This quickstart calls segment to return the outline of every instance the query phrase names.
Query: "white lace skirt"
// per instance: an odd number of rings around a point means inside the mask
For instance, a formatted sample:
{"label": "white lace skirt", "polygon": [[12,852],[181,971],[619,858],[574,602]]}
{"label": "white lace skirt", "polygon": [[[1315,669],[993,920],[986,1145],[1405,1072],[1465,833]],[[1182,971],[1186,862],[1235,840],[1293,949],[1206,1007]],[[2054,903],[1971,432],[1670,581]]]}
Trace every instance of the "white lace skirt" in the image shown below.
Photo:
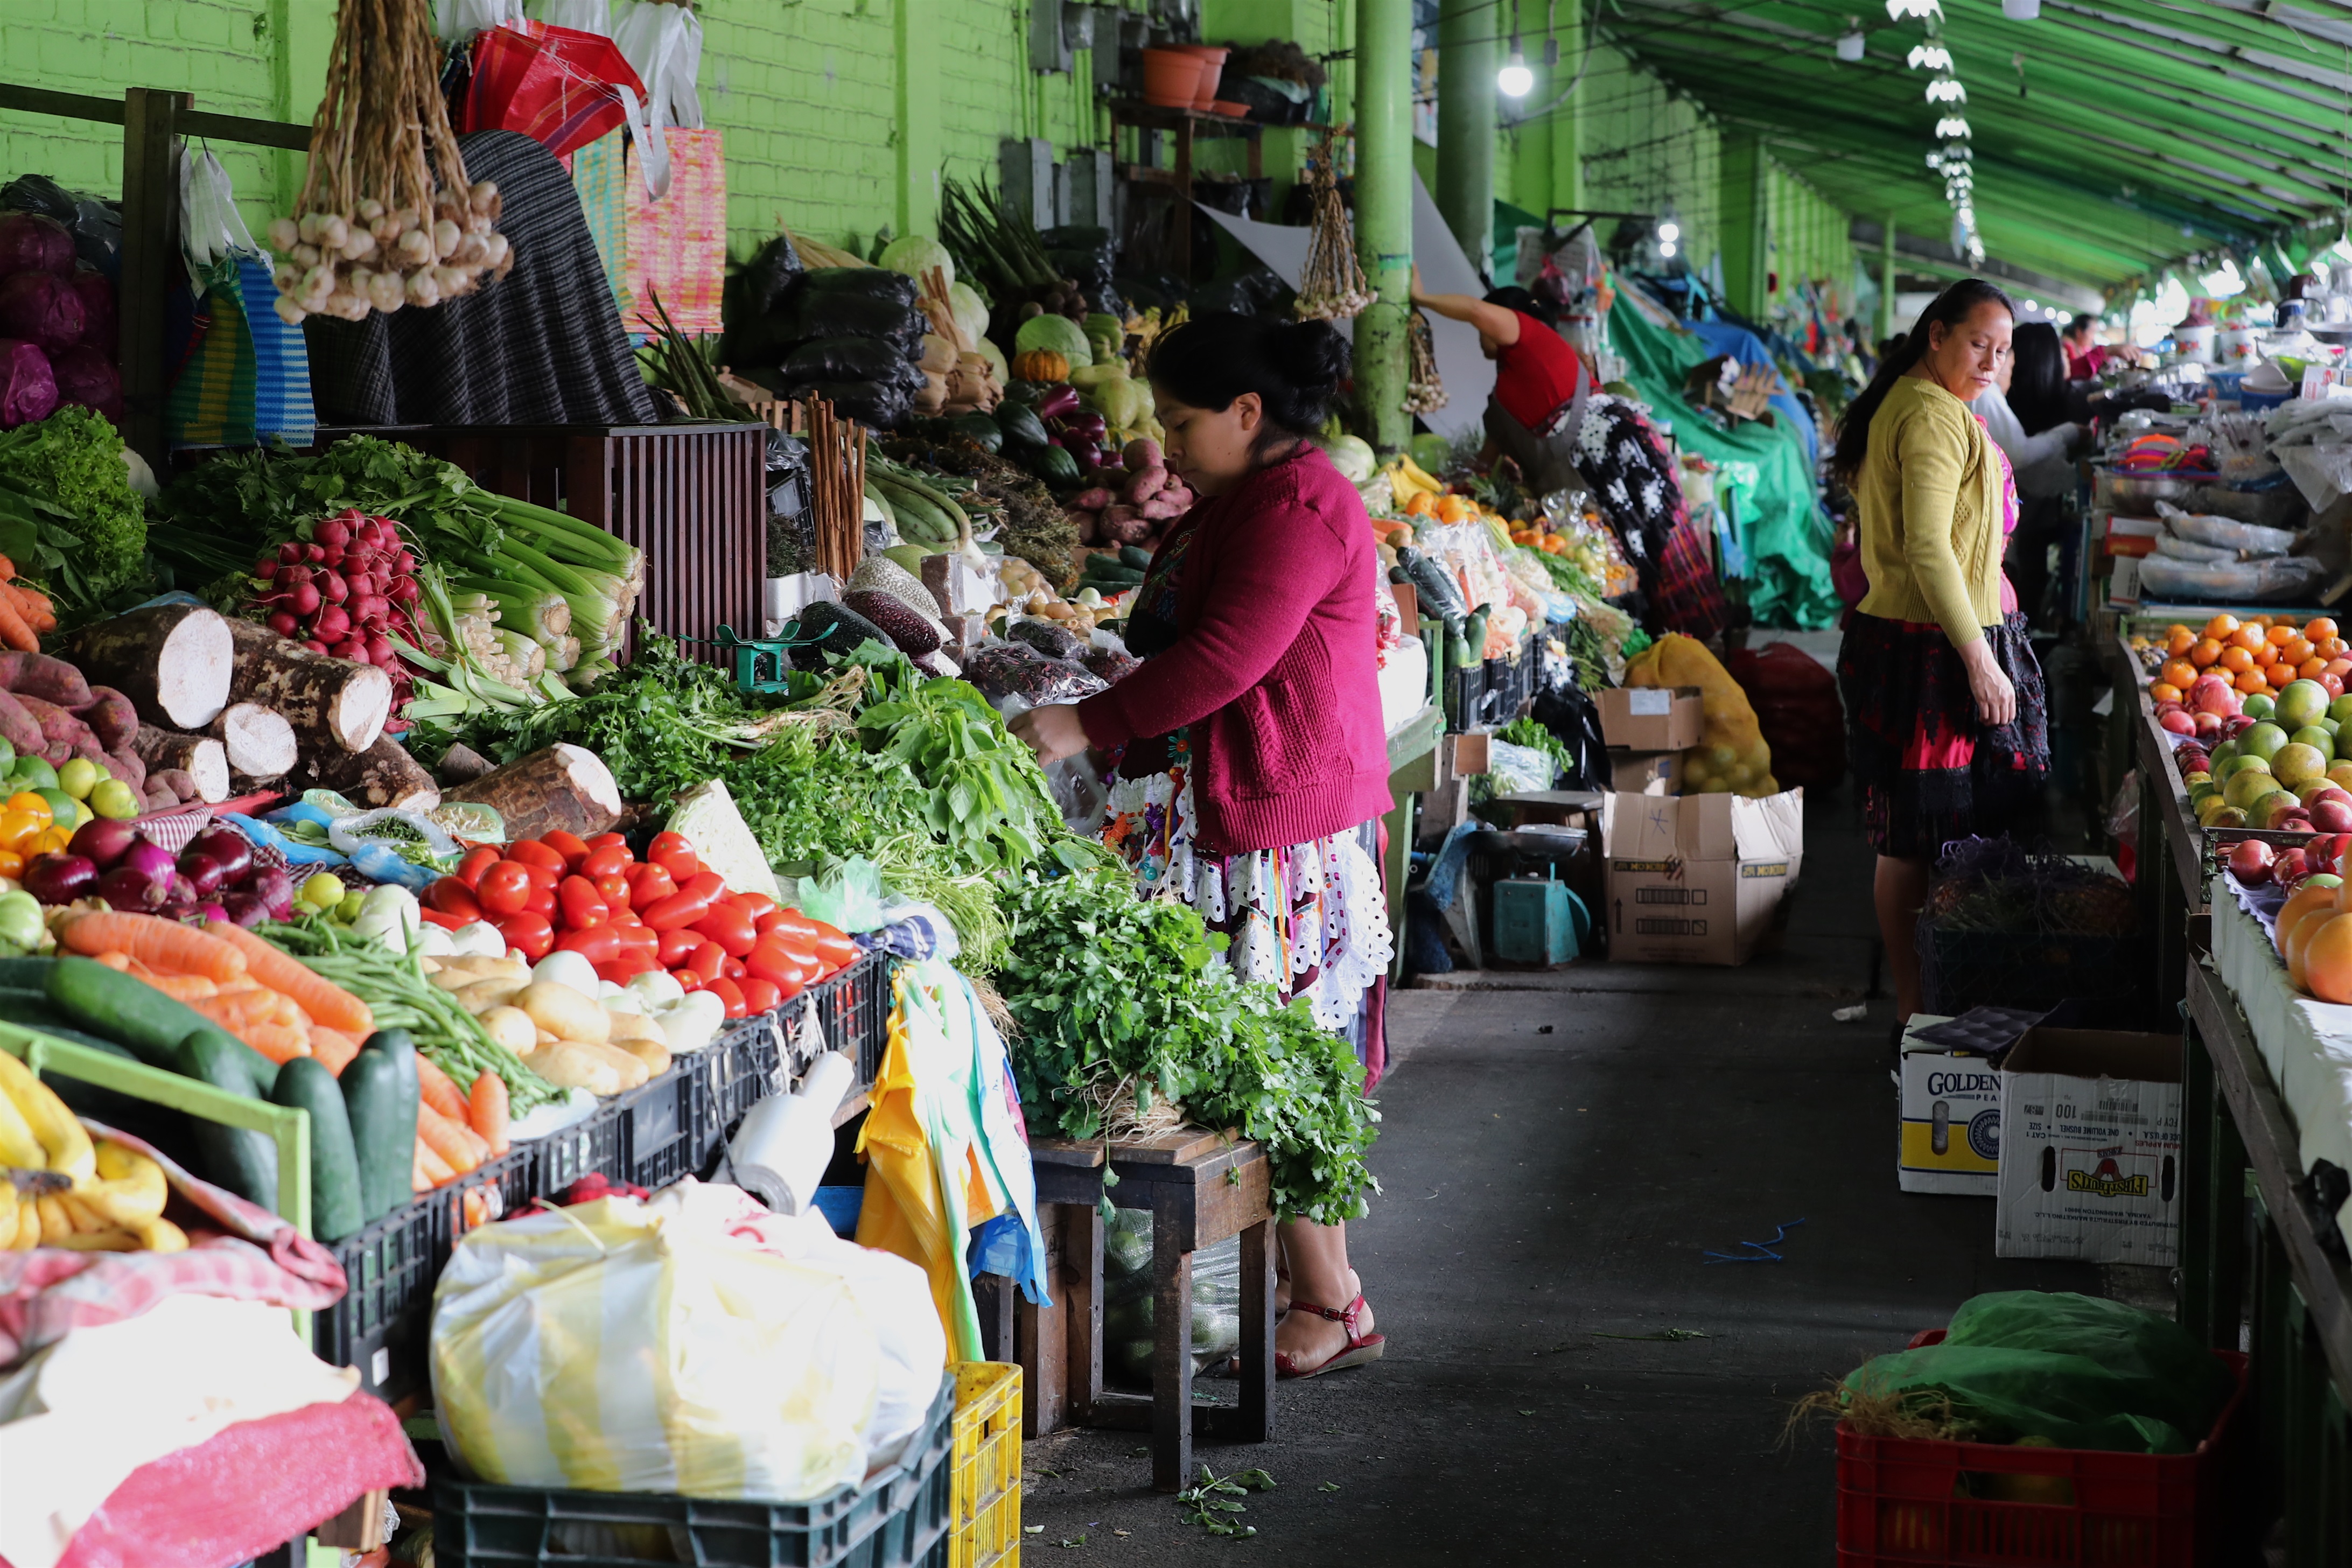
{"label": "white lace skirt", "polygon": [[1140,897],[1175,897],[1197,910],[1208,928],[1229,937],[1226,958],[1243,979],[1270,984],[1286,997],[1306,996],[1320,1026],[1345,1033],[1360,1015],[1365,993],[1385,973],[1394,955],[1387,904],[1367,825],[1283,848],[1223,856],[1193,849],[1195,814],[1188,749],[1178,736],[1171,739],[1169,768],[1147,777],[1112,782],[1103,837],[1135,870]]}

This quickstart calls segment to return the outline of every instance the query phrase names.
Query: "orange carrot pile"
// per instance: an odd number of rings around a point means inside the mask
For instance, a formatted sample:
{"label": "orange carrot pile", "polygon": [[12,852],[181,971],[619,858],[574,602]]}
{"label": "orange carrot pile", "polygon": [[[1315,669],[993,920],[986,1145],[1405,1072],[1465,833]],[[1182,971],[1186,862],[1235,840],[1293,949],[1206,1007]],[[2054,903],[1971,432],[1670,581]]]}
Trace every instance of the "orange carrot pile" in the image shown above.
{"label": "orange carrot pile", "polygon": [[202,931],[154,916],[118,911],[91,911],[66,924],[60,937],[66,948],[121,971],[184,1003],[266,1057],[280,1064],[299,1056],[315,1055],[338,1074],[357,1052],[359,1041],[373,1030],[373,1016],[366,1005],[255,935],[229,922],[213,921]]}
{"label": "orange carrot pile", "polygon": [[38,652],[40,635],[56,629],[58,622],[49,599],[37,590],[16,581],[16,570],[10,559],[0,554],[0,643],[16,651]]}

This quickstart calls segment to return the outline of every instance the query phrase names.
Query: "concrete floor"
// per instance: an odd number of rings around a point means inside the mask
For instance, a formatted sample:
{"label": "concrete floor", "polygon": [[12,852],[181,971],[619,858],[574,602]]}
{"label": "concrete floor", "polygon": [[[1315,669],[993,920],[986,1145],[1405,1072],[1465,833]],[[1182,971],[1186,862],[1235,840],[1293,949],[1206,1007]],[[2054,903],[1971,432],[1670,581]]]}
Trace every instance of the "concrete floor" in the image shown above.
{"label": "concrete floor", "polygon": [[[1370,1162],[1384,1189],[1350,1233],[1354,1257],[1390,1345],[1380,1364],[1278,1388],[1276,1439],[1265,1445],[1201,1445],[1198,1457],[1220,1474],[1263,1466],[1278,1488],[1248,1500],[1253,1541],[1211,1539],[1150,1488],[1141,1436],[1112,1432],[1060,1433],[1029,1445],[1024,1515],[1032,1560],[1163,1564],[1275,1560],[1317,1565],[1830,1563],[1833,1546],[1833,1454],[1826,1429],[1781,1439],[1789,1405],[1989,1289],[2024,1288],[2151,1294],[2160,1279],[2119,1279],[2087,1266],[1996,1260],[1992,1200],[1902,1194],[1895,1184],[1888,1000],[1874,1000],[1864,1023],[1836,1024],[1831,1010],[1861,999],[1872,967],[1868,858],[1847,793],[1809,805],[1807,858],[1786,950],[1736,970],[1594,964],[1510,982],[1541,988],[1416,990],[1394,997],[1390,1028],[1400,1062],[1378,1094],[1385,1122]],[[1711,1264],[1706,1258],[1796,1221],[1778,1263]],[[1673,1329],[1705,1338],[1643,1339]]]}

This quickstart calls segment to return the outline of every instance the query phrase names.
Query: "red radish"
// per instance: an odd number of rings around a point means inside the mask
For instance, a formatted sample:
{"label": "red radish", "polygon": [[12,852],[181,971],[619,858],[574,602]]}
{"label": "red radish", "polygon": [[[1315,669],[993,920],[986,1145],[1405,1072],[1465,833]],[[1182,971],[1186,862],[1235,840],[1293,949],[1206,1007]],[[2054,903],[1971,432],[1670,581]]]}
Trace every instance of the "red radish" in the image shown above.
{"label": "red radish", "polygon": [[341,551],[351,542],[352,531],[341,518],[329,518],[314,529],[313,539],[331,552]]}
{"label": "red radish", "polygon": [[383,625],[387,618],[390,607],[388,601],[379,596],[370,595],[359,601],[358,607],[354,612],[356,617],[363,626],[377,626]]}
{"label": "red radish", "polygon": [[404,575],[394,578],[389,586],[388,595],[394,604],[404,608],[415,604],[421,595],[421,590],[414,579]]}
{"label": "red radish", "polygon": [[356,662],[366,662],[366,645],[362,638],[352,635],[332,647],[331,651],[334,657]]}
{"label": "red radish", "polygon": [[278,554],[278,562],[285,564],[297,564],[307,559],[306,548],[300,542],[290,541],[279,545]]}
{"label": "red radish", "polygon": [[303,560],[314,564],[324,563],[327,557],[327,552],[323,546],[313,542],[304,547]]}
{"label": "red radish", "polygon": [[273,578],[279,563],[278,556],[273,554],[262,558],[256,565],[254,569],[255,575],[264,578]]}
{"label": "red radish", "polygon": [[369,636],[365,640],[368,661],[388,668],[396,659],[389,639],[379,634]]}
{"label": "red radish", "polygon": [[268,618],[267,623],[275,633],[281,637],[293,637],[299,628],[299,622],[294,615],[287,611],[281,610],[272,613]]}
{"label": "red radish", "polygon": [[338,641],[349,634],[351,627],[351,618],[342,606],[330,604],[320,609],[312,624],[313,633],[321,639],[331,642]]}
{"label": "red radish", "polygon": [[302,646],[310,652],[323,655],[331,653],[329,646],[314,637],[304,642]]}
{"label": "red radish", "polygon": [[[352,571],[346,570],[345,584],[352,597],[363,600],[375,595],[378,587],[374,575],[364,570]],[[350,566],[350,558],[347,556],[345,565]]]}

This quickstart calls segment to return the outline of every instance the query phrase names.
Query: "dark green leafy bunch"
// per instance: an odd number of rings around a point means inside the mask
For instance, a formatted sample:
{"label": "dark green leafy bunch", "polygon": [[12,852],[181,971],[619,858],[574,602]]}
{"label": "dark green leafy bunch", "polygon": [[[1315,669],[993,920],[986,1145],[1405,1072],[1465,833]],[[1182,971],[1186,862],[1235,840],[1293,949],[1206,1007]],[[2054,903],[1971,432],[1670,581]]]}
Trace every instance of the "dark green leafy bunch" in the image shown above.
{"label": "dark green leafy bunch", "polygon": [[1283,1005],[1271,987],[1238,982],[1195,910],[1170,900],[1139,900],[1124,872],[1108,868],[1047,879],[1032,872],[1000,894],[1013,928],[996,983],[1019,1027],[1011,1044],[1033,1118],[1067,1138],[1098,1137],[1103,1089],[1131,1082],[1140,1108],[1159,1099],[1181,1103],[1201,1126],[1234,1129],[1268,1148],[1274,1206],[1284,1215],[1329,1224],[1363,1214],[1366,1192],[1378,1190],[1363,1161],[1379,1115],[1362,1093],[1362,1071],[1345,1042],[1318,1027],[1303,1001]]}
{"label": "dark green leafy bunch", "polygon": [[1061,816],[1030,750],[1012,737],[982,692],[963,680],[935,679],[910,685],[902,697],[866,707],[857,721],[877,760],[905,764],[925,786],[924,817],[931,831],[949,847],[960,869],[1016,868],[1036,859],[1049,838],[1062,831]]}
{"label": "dark green leafy bunch", "polygon": [[21,574],[45,585],[68,625],[107,609],[113,597],[145,583],[148,542],[144,502],[131,487],[121,437],[107,418],[87,408],[70,406],[0,436],[0,548]]}

